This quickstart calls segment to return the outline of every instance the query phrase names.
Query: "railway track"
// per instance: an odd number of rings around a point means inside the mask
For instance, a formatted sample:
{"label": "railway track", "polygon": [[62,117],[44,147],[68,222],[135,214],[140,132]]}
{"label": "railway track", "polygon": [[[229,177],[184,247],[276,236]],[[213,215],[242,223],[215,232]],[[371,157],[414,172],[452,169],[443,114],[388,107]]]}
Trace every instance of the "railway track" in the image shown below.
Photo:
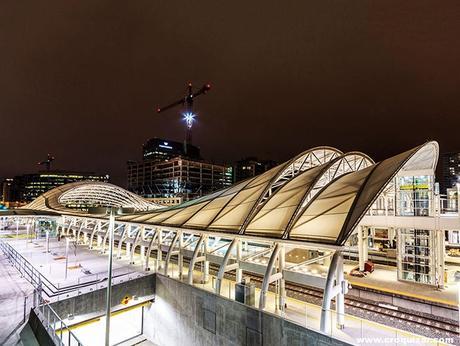
{"label": "railway track", "polygon": [[[351,315],[373,321],[393,327],[395,327],[429,337],[452,337],[459,338],[460,329],[458,324],[447,319],[430,317],[431,315],[400,308],[360,298],[354,298],[348,295],[345,300],[346,312]],[[323,296],[323,292],[319,289],[286,282],[287,296],[299,300],[321,306]],[[245,276],[249,277],[260,288],[263,279],[261,276],[252,274],[245,272]],[[215,276],[219,270],[219,266],[211,263],[209,270]],[[234,280],[236,275],[234,271],[225,273],[225,277]],[[272,283],[269,287],[270,291],[274,291],[275,287]],[[184,264],[188,264],[189,260],[184,257]]]}
{"label": "railway track", "polygon": [[[421,327],[425,332],[424,334],[429,337],[441,334],[445,337],[446,333],[451,337],[458,337],[459,333],[459,325],[446,319],[435,319],[421,313],[416,313],[409,310],[391,306],[388,304],[384,304],[358,298],[347,296],[345,300],[346,312],[357,317],[364,317],[369,320],[375,320],[369,315],[373,314],[383,316],[385,324],[392,326],[399,322],[398,327],[406,326],[409,331],[417,330]],[[323,295],[322,290],[310,287],[303,286],[287,282],[286,287],[288,297],[315,304],[316,305],[321,305]],[[259,286],[262,284],[262,277],[252,274],[245,273],[249,278]],[[215,265],[210,265],[210,272],[217,273],[219,267]],[[235,278],[235,273],[229,272],[225,275],[230,278]],[[271,290],[274,290],[274,286],[271,286]]]}

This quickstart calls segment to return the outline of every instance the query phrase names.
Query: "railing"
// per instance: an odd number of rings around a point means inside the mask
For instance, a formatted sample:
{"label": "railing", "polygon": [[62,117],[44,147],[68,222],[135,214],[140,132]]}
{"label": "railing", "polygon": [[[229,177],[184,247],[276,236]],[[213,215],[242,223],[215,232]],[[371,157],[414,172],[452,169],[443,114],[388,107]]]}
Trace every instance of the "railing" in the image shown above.
{"label": "railing", "polygon": [[67,325],[58,315],[52,308],[49,304],[44,301],[42,301],[40,305],[34,309],[38,317],[41,321],[43,325],[50,335],[56,345],[77,346],[83,346],[83,344],[75,335],[70,329]]}
{"label": "railing", "polygon": [[[280,296],[279,289],[276,285],[270,287],[267,298],[270,303],[263,311],[277,316],[285,320],[336,339],[353,344],[383,344],[387,345],[414,344],[434,345],[441,346],[455,343],[454,331],[441,337],[426,336],[417,334],[386,325],[381,321],[373,321],[372,317],[377,313],[377,309],[386,310],[382,316],[383,320],[388,316],[400,318],[405,315],[389,303],[386,307],[375,306],[371,304],[366,308],[361,307],[363,313],[358,313],[354,316],[350,314],[342,314],[332,309],[325,310],[313,302],[322,298],[322,292],[315,296],[316,292],[308,289],[290,290],[285,302],[285,307],[280,304]],[[222,290],[220,296],[235,301],[235,295],[234,282],[226,278],[223,283]],[[210,283],[194,283],[193,286],[215,294],[215,276],[210,274]],[[249,305],[259,311],[260,283],[255,282],[255,300]],[[320,321],[322,313],[326,313],[325,324],[325,329],[322,330]],[[185,279],[181,279],[173,274],[170,279],[186,283]],[[311,303],[304,300],[309,295],[313,297]],[[359,307],[353,300],[350,305]],[[410,320],[412,315],[408,315],[404,320]]]}
{"label": "railing", "polygon": [[[46,330],[49,332],[56,345],[74,345],[81,346],[83,345],[46,301],[42,296],[43,292],[43,286],[50,288],[51,286],[55,287],[52,283],[30,264],[27,260],[8,244],[2,240],[0,240],[0,248],[12,264],[24,278],[30,282],[34,288],[34,299],[31,306],[37,314]],[[24,323],[27,315],[28,297],[25,297],[24,304]],[[65,341],[62,337],[67,338],[67,344]],[[55,328],[59,326],[59,330]],[[66,332],[68,336],[64,336]]]}
{"label": "railing", "polygon": [[[56,285],[48,279],[39,271],[24,257],[8,243],[0,238],[0,249],[7,257],[11,263],[26,280],[27,280],[36,288],[40,295],[43,293],[49,298],[55,297],[58,301],[61,295],[76,292],[81,295],[82,289],[86,289],[89,292],[99,288],[103,288],[107,285],[107,273],[102,274],[98,273],[90,274],[84,278],[80,278],[72,284],[62,286],[59,284]],[[125,268],[114,269],[112,284],[115,284],[143,276],[141,273]]]}

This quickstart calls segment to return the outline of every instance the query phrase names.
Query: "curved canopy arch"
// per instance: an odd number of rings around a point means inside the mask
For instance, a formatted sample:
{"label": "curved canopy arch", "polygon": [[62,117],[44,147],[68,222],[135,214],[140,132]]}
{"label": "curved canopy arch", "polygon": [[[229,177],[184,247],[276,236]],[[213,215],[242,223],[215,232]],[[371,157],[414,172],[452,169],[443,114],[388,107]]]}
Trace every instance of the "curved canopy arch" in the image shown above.
{"label": "curved canopy arch", "polygon": [[415,167],[419,170],[431,170],[432,175],[438,158],[438,146],[436,142],[429,142],[420,146],[380,162],[362,170],[346,174],[333,181],[316,194],[296,220],[287,235],[289,239],[318,242],[331,243],[338,245],[343,245],[348,237],[364,215],[385,187],[399,172],[411,170]]}
{"label": "curved canopy arch", "polygon": [[93,206],[124,208],[130,208],[137,212],[142,211],[147,211],[160,208],[162,207],[115,185],[108,183],[92,181],[83,181],[68,184],[55,188],[45,193],[29,204],[23,207],[29,209],[52,210],[67,212],[71,210],[76,213],[80,211],[73,208]]}
{"label": "curved canopy arch", "polygon": [[269,198],[278,190],[287,183],[303,172],[314,167],[322,165],[330,161],[343,154],[341,151],[335,148],[327,146],[320,146],[305,151],[288,161],[287,161],[282,170],[277,173],[267,185],[262,193],[261,193],[249,212],[242,226],[240,233],[243,233],[246,228],[255,215],[262,207]]}
{"label": "curved canopy arch", "polygon": [[303,172],[283,186],[277,193],[271,196],[252,218],[245,229],[240,233],[255,235],[261,235],[268,234],[278,237],[282,237],[288,227],[302,208],[322,187],[326,185],[335,178],[346,173],[358,170],[363,169],[373,164],[373,160],[363,153],[355,152],[351,152],[344,155],[337,157],[329,162],[317,167],[315,167]]}

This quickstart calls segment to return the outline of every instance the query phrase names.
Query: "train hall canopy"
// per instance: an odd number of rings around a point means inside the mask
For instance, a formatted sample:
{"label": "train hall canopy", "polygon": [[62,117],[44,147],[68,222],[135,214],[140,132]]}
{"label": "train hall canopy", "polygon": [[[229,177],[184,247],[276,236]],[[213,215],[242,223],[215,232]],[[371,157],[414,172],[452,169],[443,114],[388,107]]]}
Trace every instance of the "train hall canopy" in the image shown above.
{"label": "train hall canopy", "polygon": [[392,179],[398,174],[417,175],[433,175],[438,159],[438,143],[429,142],[377,163],[365,154],[358,152],[345,153],[330,147],[318,147],[305,151],[292,159],[260,175],[238,183],[230,187],[180,205],[167,208],[160,208],[137,196],[111,184],[97,183],[79,183],[66,185],[47,192],[24,208],[31,211],[55,212],[59,214],[71,214],[76,213],[81,216],[81,212],[71,210],[67,207],[82,200],[105,201],[109,204],[134,208],[134,212],[116,217],[118,222],[135,223],[162,227],[249,236],[342,246],[365,214]]}

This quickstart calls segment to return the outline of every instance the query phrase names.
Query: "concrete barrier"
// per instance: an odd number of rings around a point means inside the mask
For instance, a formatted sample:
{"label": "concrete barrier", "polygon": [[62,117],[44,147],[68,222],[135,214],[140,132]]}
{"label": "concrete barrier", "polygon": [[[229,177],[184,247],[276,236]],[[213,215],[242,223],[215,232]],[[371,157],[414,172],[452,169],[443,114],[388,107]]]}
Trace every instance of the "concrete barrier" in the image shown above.
{"label": "concrete barrier", "polygon": [[156,281],[156,294],[155,303],[145,310],[144,325],[144,334],[152,342],[159,345],[183,346],[188,345],[258,345],[270,346],[281,345],[291,346],[296,345],[349,345],[343,342],[285,320],[279,317],[236,302],[167,277],[157,274]]}
{"label": "concrete barrier", "polygon": [[[98,312],[104,312],[106,308],[106,289],[101,289],[88,293],[84,294],[50,304],[59,317],[65,319],[70,314],[74,315],[95,313]],[[117,284],[112,287],[112,306],[119,305],[124,296],[136,296],[140,298],[153,295],[155,292],[155,275],[151,274],[143,277]]]}

